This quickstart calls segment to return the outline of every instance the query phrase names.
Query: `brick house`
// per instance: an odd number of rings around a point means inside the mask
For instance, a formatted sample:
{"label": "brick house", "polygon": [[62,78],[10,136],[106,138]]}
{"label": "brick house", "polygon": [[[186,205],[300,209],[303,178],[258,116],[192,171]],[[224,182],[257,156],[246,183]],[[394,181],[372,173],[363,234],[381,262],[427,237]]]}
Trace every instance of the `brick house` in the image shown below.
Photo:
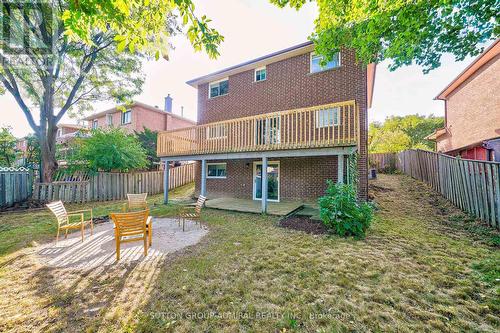
{"label": "brick house", "polygon": [[88,121],[91,128],[121,127],[131,134],[135,131],[140,132],[145,128],[155,131],[172,130],[192,126],[197,123],[172,112],[172,99],[169,94],[165,99],[165,110],[136,101],[126,107],[126,111],[124,112],[116,107],[89,116],[83,119]]}
{"label": "brick house", "polygon": [[210,198],[221,197],[235,197],[262,201],[262,210],[267,211],[267,201],[315,199],[324,194],[328,178],[341,183],[348,180],[348,160],[358,153],[359,194],[362,199],[367,198],[367,110],[371,105],[375,74],[375,65],[364,66],[356,63],[354,50],[344,50],[323,67],[321,57],[315,54],[313,44],[307,42],[186,82],[198,90],[198,125],[189,129],[160,132],[158,140],[158,154],[164,161],[199,160],[196,181],[197,192]]}
{"label": "brick house", "polygon": [[436,99],[445,101],[445,127],[437,130],[427,138],[436,141],[436,151],[454,156],[460,156],[468,159],[500,161],[500,81],[499,77],[500,71],[500,39],[498,39],[480,55],[442,91],[438,95]]}

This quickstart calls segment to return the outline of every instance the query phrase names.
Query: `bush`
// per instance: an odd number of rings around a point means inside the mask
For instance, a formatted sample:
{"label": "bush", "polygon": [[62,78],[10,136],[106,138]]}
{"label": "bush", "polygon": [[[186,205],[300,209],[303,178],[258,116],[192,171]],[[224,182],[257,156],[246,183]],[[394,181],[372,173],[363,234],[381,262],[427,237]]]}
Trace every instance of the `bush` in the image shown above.
{"label": "bush", "polygon": [[70,151],[68,158],[69,171],[85,170],[93,172],[100,171],[113,171],[128,172],[132,170],[141,169],[147,166],[146,153],[137,138],[133,135],[128,134],[120,128],[112,128],[110,129],[96,129],[91,132],[91,136],[87,138],[81,138],[73,141],[70,147]]}
{"label": "bush", "polygon": [[353,236],[356,238],[364,238],[373,216],[373,209],[370,203],[362,202],[358,202],[355,187],[350,184],[337,184],[330,180],[327,182],[328,186],[325,196],[319,198],[320,216],[325,226],[332,232],[344,237]]}

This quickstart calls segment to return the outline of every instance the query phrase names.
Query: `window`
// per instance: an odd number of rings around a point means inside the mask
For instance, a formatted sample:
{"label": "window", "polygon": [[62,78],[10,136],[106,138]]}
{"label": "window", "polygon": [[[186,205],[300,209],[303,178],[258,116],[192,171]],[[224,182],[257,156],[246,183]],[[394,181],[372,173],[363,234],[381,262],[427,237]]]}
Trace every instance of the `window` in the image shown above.
{"label": "window", "polygon": [[63,136],[62,135],[62,130],[60,127],[57,131],[57,132],[56,136],[59,137]]}
{"label": "window", "polygon": [[207,178],[226,178],[227,174],[227,169],[226,171],[227,164],[225,163],[207,163]]}
{"label": "window", "polygon": [[257,68],[255,71],[255,82],[257,82],[266,80],[267,76],[267,74],[266,67],[260,67],[262,68]]}
{"label": "window", "polygon": [[226,79],[210,83],[209,86],[209,97],[211,98],[228,94],[228,91],[229,85],[227,77]]}
{"label": "window", "polygon": [[212,139],[223,138],[227,136],[226,124],[217,124],[215,125],[214,125],[207,127],[207,137],[208,139]]}
{"label": "window", "polygon": [[321,64],[322,59],[323,61],[323,56],[314,54],[315,53],[311,53],[310,62],[310,72],[313,73],[319,72],[335,68],[340,66],[340,53],[338,53],[334,56],[332,60],[328,62],[323,66]]}
{"label": "window", "polygon": [[121,119],[121,124],[127,124],[131,123],[131,110],[127,110],[124,112],[122,112]]}
{"label": "window", "polygon": [[93,120],[92,125],[92,129],[97,129],[98,127],[98,120]]}
{"label": "window", "polygon": [[106,116],[107,124],[108,126],[112,126],[113,122],[113,115],[111,114],[107,114]]}
{"label": "window", "polygon": [[339,124],[339,107],[333,107],[335,108],[331,108],[320,110],[319,109],[316,113],[316,128],[320,128],[332,126],[335,126]]}

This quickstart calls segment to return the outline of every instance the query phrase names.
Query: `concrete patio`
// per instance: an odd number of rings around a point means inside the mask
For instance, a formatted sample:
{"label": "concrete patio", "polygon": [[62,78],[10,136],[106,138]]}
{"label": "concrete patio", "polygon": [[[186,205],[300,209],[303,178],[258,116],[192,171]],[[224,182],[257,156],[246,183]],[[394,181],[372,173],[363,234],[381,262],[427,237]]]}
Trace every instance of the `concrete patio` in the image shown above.
{"label": "concrete patio", "polygon": [[[206,207],[216,209],[250,213],[256,213],[260,214],[262,210],[261,201],[255,200],[223,197],[221,198],[210,199],[206,201]],[[268,214],[270,215],[285,216],[299,209],[303,206],[303,202],[299,201],[282,201],[280,202],[268,202]]]}
{"label": "concrete patio", "polygon": [[[106,222],[95,226],[93,236],[87,228],[83,243],[79,232],[70,233],[67,239],[61,238],[58,243],[54,241],[40,246],[36,253],[41,264],[49,267],[86,269],[116,264],[116,258],[113,222]],[[175,219],[165,218],[153,218],[153,230],[152,245],[148,250],[148,255],[144,258],[142,241],[123,243],[121,247],[121,253],[120,264],[125,264],[137,261],[147,261],[156,260],[183,248],[198,243],[204,235],[208,234],[208,230],[205,226],[201,227],[194,222],[186,220],[184,232],[181,224],[180,227]]]}

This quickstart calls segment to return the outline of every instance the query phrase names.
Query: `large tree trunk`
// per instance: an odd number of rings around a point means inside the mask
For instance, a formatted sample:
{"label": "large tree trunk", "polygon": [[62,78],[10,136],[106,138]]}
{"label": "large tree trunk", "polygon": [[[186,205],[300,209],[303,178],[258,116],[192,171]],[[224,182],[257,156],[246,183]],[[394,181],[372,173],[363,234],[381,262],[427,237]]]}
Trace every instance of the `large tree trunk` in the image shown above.
{"label": "large tree trunk", "polygon": [[47,132],[41,135],[37,135],[40,143],[41,155],[42,171],[40,177],[40,182],[52,182],[54,174],[58,167],[56,156],[56,138],[57,128],[54,130],[47,130]]}

